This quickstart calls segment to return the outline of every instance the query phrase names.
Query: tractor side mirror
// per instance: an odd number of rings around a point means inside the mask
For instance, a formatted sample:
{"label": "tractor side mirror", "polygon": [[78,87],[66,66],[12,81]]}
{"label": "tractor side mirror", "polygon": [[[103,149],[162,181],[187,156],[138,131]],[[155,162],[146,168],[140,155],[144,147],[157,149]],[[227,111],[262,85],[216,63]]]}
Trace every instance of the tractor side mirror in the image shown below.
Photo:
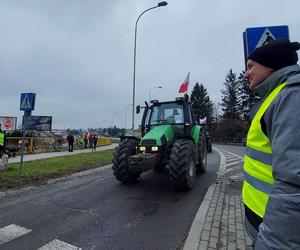
{"label": "tractor side mirror", "polygon": [[141,109],[140,105],[136,106],[136,114],[139,114]]}

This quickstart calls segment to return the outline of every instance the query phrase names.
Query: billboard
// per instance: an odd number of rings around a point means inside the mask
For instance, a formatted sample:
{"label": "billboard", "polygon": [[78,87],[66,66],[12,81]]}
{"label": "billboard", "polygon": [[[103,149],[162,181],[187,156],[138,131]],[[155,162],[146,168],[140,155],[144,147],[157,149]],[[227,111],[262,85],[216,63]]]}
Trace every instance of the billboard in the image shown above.
{"label": "billboard", "polygon": [[[52,116],[26,116],[24,122],[25,128],[28,130],[47,131],[51,131],[52,125]],[[23,118],[24,120],[24,117]]]}
{"label": "billboard", "polygon": [[12,131],[16,130],[17,122],[17,117],[10,117],[0,116],[0,120],[1,128],[3,131]]}

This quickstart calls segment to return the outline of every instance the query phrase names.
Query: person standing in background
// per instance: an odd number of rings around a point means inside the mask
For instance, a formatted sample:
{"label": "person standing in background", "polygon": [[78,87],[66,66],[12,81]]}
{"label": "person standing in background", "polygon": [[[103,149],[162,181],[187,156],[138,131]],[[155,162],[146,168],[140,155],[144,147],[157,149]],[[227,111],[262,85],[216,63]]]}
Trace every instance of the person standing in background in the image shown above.
{"label": "person standing in background", "polygon": [[94,150],[96,150],[98,138],[98,135],[95,133],[93,136],[93,146]]}
{"label": "person standing in background", "polygon": [[69,152],[73,152],[74,137],[72,133],[70,132],[69,131],[67,138],[68,146],[68,150]]}
{"label": "person standing in background", "polygon": [[86,150],[89,139],[88,136],[89,138],[89,134],[87,130],[86,133],[84,135],[84,147]]}
{"label": "person standing in background", "polygon": [[5,152],[6,140],[6,134],[3,130],[2,132],[1,123],[0,126],[0,159]]}

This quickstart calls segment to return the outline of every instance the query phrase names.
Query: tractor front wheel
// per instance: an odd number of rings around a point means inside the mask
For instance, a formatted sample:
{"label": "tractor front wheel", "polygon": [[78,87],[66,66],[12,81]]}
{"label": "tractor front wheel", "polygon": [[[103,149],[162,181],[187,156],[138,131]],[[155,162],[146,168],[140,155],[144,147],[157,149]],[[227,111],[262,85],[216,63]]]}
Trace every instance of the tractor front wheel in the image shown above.
{"label": "tractor front wheel", "polygon": [[177,189],[184,190],[191,190],[194,184],[196,175],[195,152],[194,143],[190,140],[181,139],[174,142],[171,152],[169,164],[171,180]]}
{"label": "tractor front wheel", "polygon": [[140,173],[134,171],[129,169],[128,158],[131,156],[136,154],[136,146],[138,145],[138,141],[134,139],[124,139],[116,148],[114,152],[113,164],[112,168],[117,179],[123,183],[129,184],[134,182],[139,178],[140,174]]}

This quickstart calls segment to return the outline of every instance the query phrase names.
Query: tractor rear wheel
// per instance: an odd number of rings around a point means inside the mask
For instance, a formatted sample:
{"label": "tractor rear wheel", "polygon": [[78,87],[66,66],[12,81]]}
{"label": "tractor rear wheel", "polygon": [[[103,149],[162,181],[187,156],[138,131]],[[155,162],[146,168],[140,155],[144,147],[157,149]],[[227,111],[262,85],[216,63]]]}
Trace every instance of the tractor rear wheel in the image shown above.
{"label": "tractor rear wheel", "polygon": [[174,142],[171,152],[169,164],[171,180],[177,189],[184,190],[191,190],[193,187],[196,175],[195,156],[195,150],[193,142],[191,140],[181,139]]}
{"label": "tractor rear wheel", "polygon": [[135,182],[139,177],[140,173],[134,171],[129,169],[128,158],[131,156],[136,154],[136,146],[138,145],[138,141],[134,139],[125,139],[115,148],[112,168],[117,179],[122,182],[127,184]]}
{"label": "tractor rear wheel", "polygon": [[207,147],[206,138],[204,134],[202,134],[201,139],[200,138],[198,146],[199,152],[198,150],[199,160],[199,164],[197,164],[197,174],[201,174],[205,172],[206,172],[207,160]]}

